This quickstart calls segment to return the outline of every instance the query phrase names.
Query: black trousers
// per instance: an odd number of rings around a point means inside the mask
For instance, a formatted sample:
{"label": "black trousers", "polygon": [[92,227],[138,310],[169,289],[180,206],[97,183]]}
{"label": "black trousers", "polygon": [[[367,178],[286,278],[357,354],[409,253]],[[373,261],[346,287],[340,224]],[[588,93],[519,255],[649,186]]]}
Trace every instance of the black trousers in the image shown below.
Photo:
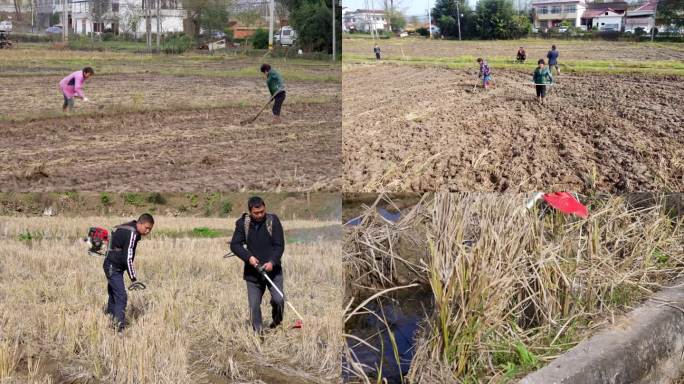
{"label": "black trousers", "polygon": [[[261,305],[264,293],[268,287],[271,297],[270,303],[272,308],[272,320],[274,325],[278,325],[282,322],[284,311],[284,300],[265,279],[261,279],[257,282],[246,280],[251,323],[254,330],[258,332],[262,330],[262,320]],[[282,272],[270,277],[283,294],[283,274]]]}
{"label": "black trousers", "polygon": [[108,283],[107,287],[108,297],[108,301],[106,313],[112,316],[115,322],[118,331],[122,331],[125,326],[125,312],[127,304],[127,294],[124,282],[124,270],[114,265],[107,259],[105,259],[103,267]]}
{"label": "black trousers", "polygon": [[274,104],[272,110],[274,116],[280,116],[282,105],[286,97],[286,92],[282,91],[275,96],[274,100]]}
{"label": "black trousers", "polygon": [[536,91],[537,97],[540,97],[544,98],[546,94],[546,90],[547,86],[543,85],[536,85]]}

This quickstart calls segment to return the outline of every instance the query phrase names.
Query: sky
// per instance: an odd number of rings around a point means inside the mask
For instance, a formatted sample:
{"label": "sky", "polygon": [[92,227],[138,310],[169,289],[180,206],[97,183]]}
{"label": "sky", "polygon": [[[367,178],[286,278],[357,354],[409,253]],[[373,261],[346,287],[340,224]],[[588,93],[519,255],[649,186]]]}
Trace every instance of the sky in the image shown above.
{"label": "sky", "polygon": [[[428,0],[395,0],[395,7],[398,2],[398,7],[406,16],[419,15],[427,15],[428,4]],[[383,0],[342,0],[342,5],[351,9],[362,9],[369,8],[382,9]],[[430,7],[434,7],[435,0],[429,0]],[[475,0],[469,0],[468,2],[472,5],[475,5]]]}

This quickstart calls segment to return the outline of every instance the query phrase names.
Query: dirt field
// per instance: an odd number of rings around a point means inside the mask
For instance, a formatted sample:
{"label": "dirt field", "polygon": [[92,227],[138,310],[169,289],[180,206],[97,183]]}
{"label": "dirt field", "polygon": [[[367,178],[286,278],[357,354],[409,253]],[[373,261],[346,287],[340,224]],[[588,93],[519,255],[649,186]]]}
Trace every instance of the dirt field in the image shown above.
{"label": "dirt field", "polygon": [[473,90],[477,76],[476,65],[471,69],[447,69],[437,65],[346,63],[344,69],[343,127],[344,189],[350,191],[382,189],[424,191],[443,189],[462,191],[597,190],[614,192],[648,190],[682,190],[684,183],[684,80],[674,75],[609,74],[581,72],[561,74],[548,96],[546,106],[538,105],[531,82],[532,64],[517,70],[492,68],[497,88],[486,92],[480,88]]}
{"label": "dirt field", "polygon": [[[111,191],[134,190],[195,191],[210,189],[295,190],[335,190],[340,184],[341,112],[339,67],[323,62],[271,60],[272,65],[283,73],[288,93],[283,109],[283,123],[271,124],[270,108],[253,123],[242,127],[239,122],[255,115],[269,98],[263,75],[257,71],[262,59],[201,56],[185,57],[164,57],[92,52],[67,54],[34,49],[25,51],[16,50],[2,60],[3,102],[0,108],[0,160],[0,184],[4,190],[42,191],[52,190]],[[85,94],[98,105],[76,102],[76,112],[68,117],[61,114],[62,97],[56,85],[62,76],[85,65],[94,65],[97,75],[85,85]]]}
{"label": "dirt field", "polygon": [[[552,44],[556,44],[560,52],[560,61],[569,60],[684,60],[684,48],[681,44],[673,43],[635,43],[631,42],[587,41],[562,40],[558,41],[534,39],[503,41],[465,41],[461,42],[437,40],[393,39],[378,41],[384,56],[389,57],[402,57],[402,49],[405,55],[412,57],[452,57],[468,55],[474,57],[506,57],[513,60],[519,47],[524,46],[530,60],[534,60],[545,57]],[[365,55],[373,59],[373,41],[369,39],[344,39],[344,54]]]}
{"label": "dirt field", "polygon": [[[288,239],[284,256],[285,293],[305,319],[302,329],[291,329],[296,315],[287,307],[283,327],[269,332],[259,339],[249,326],[245,283],[242,278],[242,263],[234,257],[224,259],[228,238],[171,237],[170,233],[201,227],[218,230],[233,225],[234,219],[198,218],[177,218],[158,216],[153,233],[139,244],[135,261],[139,279],[147,285],[147,290],[129,292],[127,315],[128,328],[118,336],[103,312],[107,297],[101,258],[88,255],[80,239],[91,225],[113,226],[126,219],[114,217],[1,217],[0,222],[0,269],[6,278],[0,278],[0,380],[4,383],[205,383],[255,383],[306,384],[339,382],[342,341],[342,271],[339,221],[282,221],[286,231],[308,231],[311,236]],[[270,322],[269,294],[265,294],[262,310],[265,324]]]}

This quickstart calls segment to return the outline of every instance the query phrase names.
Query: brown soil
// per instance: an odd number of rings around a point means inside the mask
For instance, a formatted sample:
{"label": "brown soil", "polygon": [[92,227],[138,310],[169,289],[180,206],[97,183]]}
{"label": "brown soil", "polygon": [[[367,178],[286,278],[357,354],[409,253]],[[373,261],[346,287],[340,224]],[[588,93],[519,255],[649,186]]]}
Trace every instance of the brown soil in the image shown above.
{"label": "brown soil", "polygon": [[[245,104],[261,106],[268,101],[269,95],[263,78],[230,78],[199,76],[180,76],[149,74],[135,74],[97,75],[88,81],[84,87],[85,94],[98,105],[83,103],[76,99],[76,111],[112,111],[123,108],[134,108],[139,110],[187,108],[229,104],[234,105]],[[60,113],[63,101],[63,97],[57,85],[63,76],[48,75],[44,76],[23,75],[2,78],[5,89],[20,89],[22,92],[15,92],[0,104],[0,116],[28,118],[53,113]],[[340,94],[340,84],[332,82],[290,81],[286,80],[289,101],[305,99],[312,100],[319,98],[333,99]]]}
{"label": "brown soil", "polygon": [[498,86],[492,90],[473,89],[477,74],[473,71],[382,64],[378,65],[348,65],[344,72],[343,123],[344,190],[349,191],[370,191],[378,189],[424,191],[443,189],[462,191],[597,190],[614,192],[648,190],[681,190],[684,186],[684,83],[681,78],[634,75],[607,75],[603,74],[561,75],[542,106],[537,103],[530,73],[498,70],[493,73]]}
{"label": "brown soil", "polygon": [[270,125],[269,111],[265,111],[256,122],[242,127],[239,122],[255,114],[259,107],[230,107],[206,110],[196,109],[150,112],[73,116],[14,123],[0,122],[0,185],[3,190],[26,191],[73,190],[84,191],[193,191],[216,190],[333,190],[339,187],[341,134],[340,129],[341,108],[339,98],[320,104],[295,103],[283,105],[283,123]]}
{"label": "brown soil", "polygon": [[[514,60],[517,51],[520,46],[524,46],[529,59],[535,61],[540,58],[545,58],[552,44],[556,44],[560,53],[560,61],[569,60],[684,60],[684,50],[681,45],[673,44],[649,44],[629,42],[544,40],[540,39],[501,41],[462,41],[464,42],[419,39],[393,39],[379,41],[383,55],[397,57],[408,56],[431,57],[453,57],[466,55],[476,57],[508,57]],[[363,54],[373,59],[373,41],[369,39],[344,39],[344,53]]]}

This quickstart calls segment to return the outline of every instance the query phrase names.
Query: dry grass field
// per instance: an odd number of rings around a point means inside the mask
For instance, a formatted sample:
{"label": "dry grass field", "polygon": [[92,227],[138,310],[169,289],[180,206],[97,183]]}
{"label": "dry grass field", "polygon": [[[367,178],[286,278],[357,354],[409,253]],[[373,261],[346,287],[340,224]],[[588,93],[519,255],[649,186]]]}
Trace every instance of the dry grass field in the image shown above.
{"label": "dry grass field", "polygon": [[[296,316],[286,308],[284,327],[266,334],[262,340],[252,333],[248,321],[246,290],[242,275],[242,264],[236,257],[225,259],[228,237],[204,238],[177,234],[200,227],[233,229],[234,219],[157,217],[154,232],[139,244],[136,261],[139,279],[147,284],[147,290],[129,292],[127,315],[129,326],[121,336],[115,333],[103,312],[107,297],[101,258],[87,255],[85,245],[79,240],[91,225],[113,226],[125,219],[112,217],[73,218],[3,217],[0,221],[1,252],[0,261],[0,379],[3,383],[253,383],[327,383],[340,381],[340,359],[342,348],[342,293],[343,280],[340,237],[329,229],[339,222],[311,221],[283,221],[285,230],[319,230],[321,235],[289,240],[284,257],[285,293],[304,318],[303,329],[290,329]],[[263,308],[265,321],[269,321],[270,309],[266,293]]]}

